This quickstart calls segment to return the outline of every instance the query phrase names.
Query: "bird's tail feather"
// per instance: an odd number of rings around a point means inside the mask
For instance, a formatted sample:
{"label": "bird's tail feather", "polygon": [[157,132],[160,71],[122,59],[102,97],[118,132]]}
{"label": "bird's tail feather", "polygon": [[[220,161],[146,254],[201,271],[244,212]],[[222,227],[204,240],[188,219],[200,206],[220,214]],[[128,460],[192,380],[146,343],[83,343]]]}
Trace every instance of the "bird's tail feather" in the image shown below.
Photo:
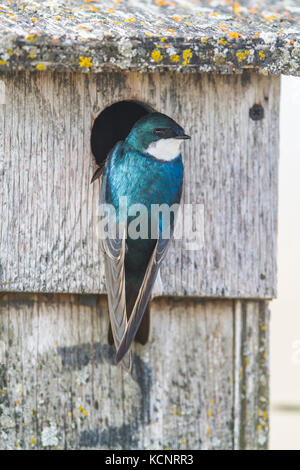
{"label": "bird's tail feather", "polygon": [[[143,345],[144,345],[148,342],[150,331],[150,308],[149,303],[145,311],[142,321],[135,338],[135,341]],[[112,331],[111,324],[109,324],[108,335],[108,344],[112,346],[114,343]]]}

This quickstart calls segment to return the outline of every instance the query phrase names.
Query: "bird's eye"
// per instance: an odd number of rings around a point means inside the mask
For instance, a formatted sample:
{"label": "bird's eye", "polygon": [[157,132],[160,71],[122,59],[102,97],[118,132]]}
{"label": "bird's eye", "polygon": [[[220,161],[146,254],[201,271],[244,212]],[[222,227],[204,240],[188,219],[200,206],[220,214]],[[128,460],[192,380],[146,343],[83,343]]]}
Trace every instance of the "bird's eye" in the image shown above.
{"label": "bird's eye", "polygon": [[154,134],[157,136],[162,138],[165,137],[167,129],[160,129],[158,128],[154,130]]}

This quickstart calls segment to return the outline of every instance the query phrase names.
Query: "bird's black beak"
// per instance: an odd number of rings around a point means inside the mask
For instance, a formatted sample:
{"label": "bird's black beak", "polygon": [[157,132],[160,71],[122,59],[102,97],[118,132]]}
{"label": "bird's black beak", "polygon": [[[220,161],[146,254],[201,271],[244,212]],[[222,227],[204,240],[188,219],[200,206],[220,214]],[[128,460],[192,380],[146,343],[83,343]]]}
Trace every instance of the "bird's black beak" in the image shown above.
{"label": "bird's black beak", "polygon": [[177,134],[176,139],[187,140],[192,138],[188,135],[184,134],[180,135],[178,135]]}

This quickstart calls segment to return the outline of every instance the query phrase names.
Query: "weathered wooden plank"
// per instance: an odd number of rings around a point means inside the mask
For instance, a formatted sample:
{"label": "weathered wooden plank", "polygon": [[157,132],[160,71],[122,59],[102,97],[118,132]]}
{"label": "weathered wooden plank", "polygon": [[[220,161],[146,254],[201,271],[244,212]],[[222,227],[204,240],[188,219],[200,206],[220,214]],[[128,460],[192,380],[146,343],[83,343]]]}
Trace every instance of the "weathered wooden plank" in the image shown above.
{"label": "weathered wooden plank", "polygon": [[234,305],[235,367],[235,407],[234,420],[235,448],[240,449],[263,449],[267,447],[268,442],[269,420],[269,360],[268,356],[269,346],[269,314],[268,303],[262,301],[252,302],[242,302],[236,301]]}
{"label": "weathered wooden plank", "polygon": [[[209,297],[272,298],[276,292],[276,254],[279,77],[267,77],[252,73],[228,77],[209,74],[156,73],[152,74],[125,73],[113,74],[30,73],[2,73],[0,79],[5,85],[5,103],[0,106],[0,291],[92,293],[105,293],[104,273],[99,250],[98,230],[99,186],[88,184],[94,169],[90,146],[91,129],[95,118],[108,105],[120,100],[133,99],[146,103],[178,120],[194,138],[184,149],[185,173],[184,202],[199,205],[205,216],[198,228],[203,231],[204,243],[197,251],[189,251],[182,240],[174,241],[162,270],[162,287],[157,293],[178,296],[184,295]],[[264,119],[252,120],[248,112],[256,102],[264,109]]]}
{"label": "weathered wooden plank", "polygon": [[257,301],[155,299],[151,307],[152,327],[150,341],[144,348],[135,344],[132,376],[113,364],[114,350],[107,343],[108,314],[106,296],[70,295],[3,294],[0,300],[0,449],[24,448],[101,449],[157,449],[161,448],[188,449],[214,449],[265,448],[267,443],[267,409],[268,345],[266,340],[268,327],[267,302]]}
{"label": "weathered wooden plank", "polygon": [[300,37],[298,25],[300,9],[298,0],[264,0],[260,2],[245,0],[234,5],[232,1],[217,0],[204,2],[192,0],[165,3],[151,0],[123,0],[114,3],[112,9],[110,0],[93,0],[93,8],[79,0],[72,0],[70,16],[70,4],[64,0],[56,0],[54,4],[43,1],[24,1],[24,9],[20,9],[18,2],[2,0],[0,26],[0,69],[8,70],[37,69],[95,71],[93,72],[133,70],[146,71],[173,70],[213,72],[230,74],[251,68],[264,73],[300,75],[300,60],[298,43]]}

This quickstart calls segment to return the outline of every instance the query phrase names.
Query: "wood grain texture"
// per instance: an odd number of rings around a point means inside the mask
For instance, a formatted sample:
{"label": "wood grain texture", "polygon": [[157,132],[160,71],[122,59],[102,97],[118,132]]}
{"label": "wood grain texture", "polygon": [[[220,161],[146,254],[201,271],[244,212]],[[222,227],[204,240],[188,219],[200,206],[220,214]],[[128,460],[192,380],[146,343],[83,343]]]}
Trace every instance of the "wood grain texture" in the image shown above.
{"label": "wood grain texture", "polygon": [[[7,291],[85,293],[105,293],[104,272],[98,241],[99,186],[89,184],[94,168],[90,147],[90,136],[94,119],[108,104],[125,99],[135,99],[146,103],[178,120],[194,138],[184,149],[185,175],[184,202],[202,205],[204,214],[203,230],[204,246],[196,251],[186,250],[181,239],[173,243],[162,269],[162,286],[156,293],[177,296],[223,297],[234,298],[273,298],[276,294],[277,169],[278,157],[279,76],[268,77],[248,72],[238,76],[220,76],[208,74],[155,73],[151,74],[127,73],[97,74],[12,72],[1,74],[0,79],[5,85],[5,103],[0,106],[0,290]],[[264,107],[264,119],[255,122],[249,116],[249,110],[256,102]]]}
{"label": "wood grain texture", "polygon": [[34,70],[38,67],[49,70],[70,71],[122,71],[127,70],[150,71],[167,70],[198,71],[230,74],[251,68],[263,73],[277,74],[300,75],[300,53],[298,45],[300,37],[298,25],[300,10],[299,0],[260,0],[244,0],[234,9],[231,1],[218,0],[202,2],[193,0],[165,3],[151,0],[125,0],[114,2],[112,11],[111,0],[93,0],[93,9],[82,0],[55,0],[55,10],[53,4],[45,1],[22,0],[24,9],[19,9],[19,2],[1,0],[0,37],[0,70]]}
{"label": "wood grain texture", "polygon": [[199,449],[266,448],[268,432],[268,334],[269,320],[268,307],[265,301],[155,299],[151,307],[152,329],[149,343],[144,347],[134,345],[132,376],[113,364],[114,351],[107,341],[108,315],[106,297],[93,295],[3,294],[0,300],[0,449],[106,449]]}

